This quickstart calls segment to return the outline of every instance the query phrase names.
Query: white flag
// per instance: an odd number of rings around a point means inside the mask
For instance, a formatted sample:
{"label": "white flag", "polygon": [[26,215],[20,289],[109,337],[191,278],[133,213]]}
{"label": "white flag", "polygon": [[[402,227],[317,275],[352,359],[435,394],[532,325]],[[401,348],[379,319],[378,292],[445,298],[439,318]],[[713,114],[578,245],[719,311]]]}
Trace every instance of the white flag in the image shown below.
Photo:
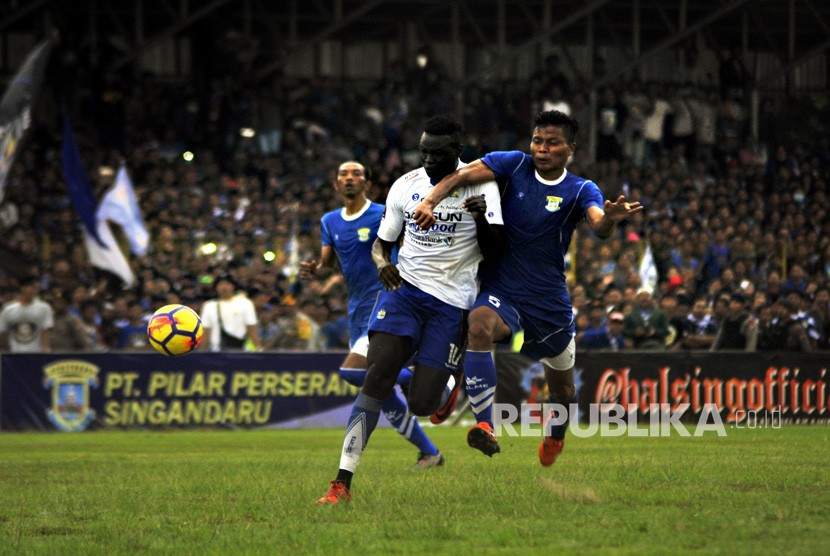
{"label": "white flag", "polygon": [[639,273],[641,280],[641,287],[647,289],[653,293],[657,287],[658,279],[658,275],[651,248],[649,243],[646,243],[646,247],[641,260],[639,269]]}
{"label": "white flag", "polygon": [[84,228],[83,232],[87,251],[91,264],[96,267],[109,272],[117,276],[123,281],[125,289],[133,286],[136,281],[136,276],[118,245],[106,220],[99,219],[97,223],[97,230],[99,238],[104,245],[103,248]]}
{"label": "white flag", "polygon": [[96,216],[99,222],[108,220],[120,225],[129,240],[132,253],[141,256],[147,254],[149,243],[149,235],[144,224],[133,187],[124,165],[122,163],[113,185],[104,196],[97,210]]}

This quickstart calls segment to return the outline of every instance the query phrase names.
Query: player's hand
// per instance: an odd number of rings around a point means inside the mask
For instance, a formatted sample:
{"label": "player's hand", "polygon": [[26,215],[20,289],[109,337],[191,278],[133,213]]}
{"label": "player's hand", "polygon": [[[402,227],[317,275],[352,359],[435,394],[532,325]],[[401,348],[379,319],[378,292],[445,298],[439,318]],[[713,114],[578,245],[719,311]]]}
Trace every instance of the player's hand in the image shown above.
{"label": "player's hand", "polygon": [[478,219],[481,216],[486,214],[487,207],[485,194],[478,195],[469,197],[463,202],[462,207],[470,213],[474,219]]}
{"label": "player's hand", "polygon": [[612,221],[616,223],[626,219],[633,214],[640,211],[644,208],[639,201],[627,201],[624,195],[620,195],[615,202],[606,199],[603,207],[603,211]]}
{"label": "player's hand", "polygon": [[388,263],[378,269],[378,276],[384,288],[389,291],[398,289],[402,284],[402,280],[399,271],[396,266],[390,263]]}
{"label": "player's hand", "polygon": [[429,229],[436,221],[433,211],[433,205],[425,199],[419,203],[416,208],[413,215],[413,220],[424,230]]}
{"label": "player's hand", "polygon": [[311,279],[316,273],[318,262],[316,259],[312,259],[305,261],[301,262],[299,266],[299,273],[301,278],[305,280]]}

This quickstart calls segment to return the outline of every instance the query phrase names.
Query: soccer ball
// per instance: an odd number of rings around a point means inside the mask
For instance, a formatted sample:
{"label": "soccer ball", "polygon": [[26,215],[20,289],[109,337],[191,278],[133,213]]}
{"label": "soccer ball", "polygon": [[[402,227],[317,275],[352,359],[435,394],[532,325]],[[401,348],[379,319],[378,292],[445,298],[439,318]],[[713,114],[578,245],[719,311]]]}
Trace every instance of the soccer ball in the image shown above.
{"label": "soccer ball", "polygon": [[200,318],[196,312],[187,306],[178,304],[170,304],[162,307],[155,312],[148,323],[147,332],[150,343],[157,351],[165,355],[172,356],[183,355],[190,352],[198,346],[203,336],[203,328]]}

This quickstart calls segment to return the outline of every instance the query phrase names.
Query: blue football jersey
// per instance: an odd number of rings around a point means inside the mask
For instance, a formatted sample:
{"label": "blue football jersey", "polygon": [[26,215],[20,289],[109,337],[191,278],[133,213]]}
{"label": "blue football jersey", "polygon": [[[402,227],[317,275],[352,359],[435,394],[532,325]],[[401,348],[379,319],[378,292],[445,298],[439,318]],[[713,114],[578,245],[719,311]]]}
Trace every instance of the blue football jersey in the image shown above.
{"label": "blue football jersey", "polygon": [[331,246],[335,251],[348,288],[348,310],[350,325],[355,327],[367,325],[378,293],[382,288],[371,255],[372,245],[376,238],[384,207],[374,202],[369,202],[362,211],[349,217],[345,216],[345,209],[339,209],[325,214],[321,220],[321,238],[323,246]]}
{"label": "blue football jersey", "polygon": [[542,309],[547,312],[573,313],[565,279],[565,256],[576,226],[585,216],[589,207],[594,206],[602,208],[604,201],[602,193],[594,182],[565,172],[561,178],[552,182],[541,178],[536,172],[530,155],[519,151],[492,152],[481,159],[494,173],[500,185],[506,252],[484,279],[483,289],[491,289],[508,294],[518,304]]}

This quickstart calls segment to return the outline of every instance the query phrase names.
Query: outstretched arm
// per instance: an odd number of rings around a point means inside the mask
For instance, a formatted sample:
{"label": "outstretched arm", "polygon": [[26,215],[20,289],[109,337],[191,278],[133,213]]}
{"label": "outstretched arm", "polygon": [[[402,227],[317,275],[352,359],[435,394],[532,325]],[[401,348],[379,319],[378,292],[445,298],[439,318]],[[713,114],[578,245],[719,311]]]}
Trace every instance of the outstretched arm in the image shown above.
{"label": "outstretched arm", "polygon": [[435,222],[433,211],[436,206],[451,193],[460,187],[484,183],[495,180],[495,176],[491,169],[479,159],[461,168],[442,179],[419,204],[416,208],[413,217],[414,221],[424,230],[429,229]]}
{"label": "outstretched arm", "polygon": [[390,242],[377,238],[372,246],[372,258],[374,263],[378,270],[378,276],[383,286],[388,290],[396,290],[401,286],[402,282],[398,269],[391,261],[392,250],[395,244],[394,242]]}
{"label": "outstretched arm", "polygon": [[595,206],[589,207],[586,217],[591,228],[600,238],[605,238],[610,237],[616,224],[617,223],[628,218],[633,214],[640,211],[644,208],[639,201],[626,201],[625,196],[621,195],[614,202],[606,200],[602,209]]}

